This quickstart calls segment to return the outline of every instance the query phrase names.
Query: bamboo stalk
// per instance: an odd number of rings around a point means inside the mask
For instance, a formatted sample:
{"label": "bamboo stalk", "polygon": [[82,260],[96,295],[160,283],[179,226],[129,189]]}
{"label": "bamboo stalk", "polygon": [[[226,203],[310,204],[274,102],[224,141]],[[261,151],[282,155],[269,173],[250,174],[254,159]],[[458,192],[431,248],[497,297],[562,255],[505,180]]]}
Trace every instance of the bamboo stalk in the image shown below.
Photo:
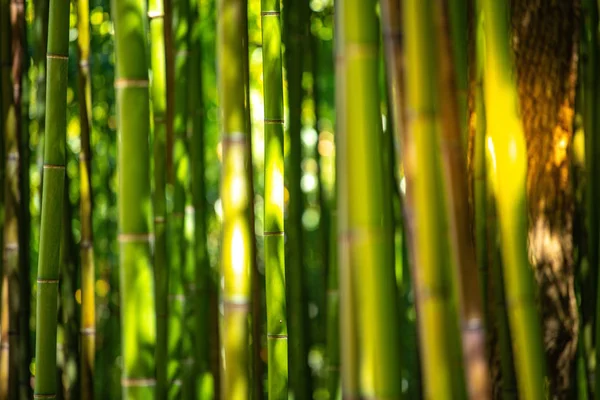
{"label": "bamboo stalk", "polygon": [[443,202],[440,162],[435,152],[439,145],[437,128],[441,126],[436,93],[436,80],[429,77],[437,75],[437,56],[432,35],[435,31],[432,1],[408,2],[403,3],[403,19],[407,40],[405,44],[407,60],[405,78],[407,94],[407,130],[410,134],[410,140],[405,142],[404,157],[409,206],[420,205],[414,208],[414,221],[408,220],[409,228],[414,231],[413,256],[415,268],[415,289],[419,315],[420,345],[425,397],[439,399],[463,397],[464,386],[462,372],[454,354],[458,336],[452,301],[449,264],[445,259],[448,238],[445,225],[446,217]]}
{"label": "bamboo stalk", "polygon": [[89,0],[78,0],[77,5],[79,65],[79,100],[81,135],[81,148],[79,156],[80,176],[80,209],[81,231],[80,251],[81,265],[81,286],[82,296],[80,340],[81,344],[81,359],[80,363],[81,385],[81,394],[82,398],[93,400],[94,396],[94,380],[95,348],[96,329],[95,325],[95,275],[92,222],[92,201],[91,156],[90,140],[92,124],[91,112],[92,108],[91,79],[89,62],[90,54]]}
{"label": "bamboo stalk", "polygon": [[349,231],[349,223],[348,184],[349,176],[345,168],[348,162],[347,154],[345,150],[347,145],[346,96],[346,52],[344,30],[344,3],[339,1],[335,3],[335,75],[336,133],[336,181],[338,218],[336,226],[337,236],[339,280],[340,314],[340,354],[341,394],[350,398],[359,398],[358,375],[359,362],[358,353],[357,317],[355,313],[357,300],[353,288],[355,280],[355,272],[350,262],[350,255],[349,242],[343,239],[343,232]]}
{"label": "bamboo stalk", "polygon": [[303,98],[302,77],[304,66],[303,60],[306,40],[305,29],[305,11],[301,2],[292,0],[285,3],[284,22],[287,29],[285,59],[288,96],[289,120],[288,136],[290,141],[290,149],[286,169],[289,192],[288,217],[285,226],[288,247],[286,254],[286,270],[288,282],[289,309],[289,387],[295,398],[312,398],[312,385],[308,363],[309,337],[306,333],[308,320],[306,298],[304,291],[305,279],[304,240],[302,218],[304,201],[300,183],[302,176],[302,143],[301,139],[302,121],[302,102]]}
{"label": "bamboo stalk", "polygon": [[225,399],[247,399],[251,397],[249,332],[248,319],[251,303],[251,262],[253,244],[251,212],[252,202],[252,193],[248,178],[251,169],[248,126],[245,102],[244,50],[244,34],[242,30],[245,25],[242,19],[246,13],[247,2],[243,0],[218,0],[217,39],[217,63],[221,66],[229,66],[218,73],[218,89],[221,120],[220,128],[223,159],[220,191],[223,211],[221,246],[221,278],[223,282],[221,296],[223,315],[220,332],[222,347],[221,372],[221,397]]}
{"label": "bamboo stalk", "polygon": [[167,225],[166,200],[166,156],[167,152],[166,141],[166,109],[167,105],[166,90],[165,32],[164,0],[152,0],[149,4],[148,16],[150,29],[152,82],[151,90],[154,136],[153,149],[154,171],[154,193],[153,200],[155,240],[154,247],[154,261],[156,300],[157,333],[156,348],[156,377],[157,381],[156,392],[156,398],[165,398],[167,391],[167,333],[168,281],[169,277],[166,233],[165,229]]}
{"label": "bamboo stalk", "polygon": [[[439,59],[438,80],[440,111],[443,127],[440,132],[440,140],[446,186],[448,193],[446,204],[449,220],[449,229],[454,265],[459,267],[453,272],[458,275],[462,333],[463,352],[467,373],[467,380],[469,399],[484,399],[491,398],[491,391],[486,350],[486,337],[475,248],[472,238],[468,206],[467,173],[464,152],[465,132],[462,113],[466,113],[466,104],[460,103],[458,94],[466,83],[466,60],[452,60],[448,15],[452,13],[446,7],[453,8],[441,1],[435,1],[434,6],[434,21]],[[465,42],[462,51],[466,50]]]}
{"label": "bamboo stalk", "polygon": [[113,0],[112,7],[114,14],[116,74],[115,87],[117,95],[118,166],[118,216],[120,255],[120,291],[123,368],[121,383],[124,399],[141,399],[154,398],[156,381],[155,374],[156,318],[155,307],[154,275],[152,269],[151,246],[152,234],[150,229],[151,207],[151,196],[149,166],[149,128],[150,119],[148,83],[146,9],[144,0]]}
{"label": "bamboo stalk", "polygon": [[[6,199],[11,203],[12,195],[6,186],[10,181],[16,171],[5,178],[6,167],[10,166],[4,150],[11,147],[4,144],[7,139],[14,139],[15,133],[15,118],[12,92],[11,69],[12,65],[11,54],[11,26],[9,0],[1,0],[0,5],[0,135],[2,160],[1,183],[6,195],[0,196],[2,209],[6,212],[2,232],[3,251],[0,295],[1,299],[0,304],[0,399],[16,399],[18,394],[18,370],[17,345],[19,329],[17,324],[18,310],[14,301],[18,297],[19,282],[14,257],[9,260],[3,254],[10,255],[10,247],[15,237],[7,238],[5,232],[17,234],[18,226],[18,221],[14,212],[14,206],[6,208]],[[12,165],[14,171],[15,161]],[[6,224],[9,220],[12,224]]]}
{"label": "bamboo stalk", "polygon": [[42,203],[37,288],[36,325],[38,331],[45,334],[36,334],[36,366],[35,395],[56,395],[56,341],[59,268],[59,246],[57,240],[61,231],[63,206],[63,193],[65,173],[66,108],[69,18],[70,4],[69,0],[50,0],[49,6],[48,43],[47,49],[46,124],[44,159]]}
{"label": "bamboo stalk", "polygon": [[268,362],[268,388],[269,398],[275,400],[288,398],[288,335],[286,287],[286,269],[284,255],[284,173],[283,96],[280,9],[279,0],[261,0],[262,37],[263,51],[264,120],[265,166],[265,180],[264,193],[265,197],[264,240],[266,284]]}
{"label": "bamboo stalk", "polygon": [[13,90],[16,115],[16,128],[19,157],[18,167],[19,173],[18,186],[19,200],[19,208],[17,212],[19,217],[18,240],[20,248],[19,253],[19,278],[20,284],[19,317],[19,397],[29,399],[32,395],[29,366],[31,359],[30,336],[31,295],[29,254],[28,253],[30,232],[29,189],[30,178],[29,173],[29,83],[28,74],[29,58],[27,50],[27,24],[25,14],[26,3],[22,0],[11,0],[11,19],[13,30],[12,36],[13,42]]}
{"label": "bamboo stalk", "polygon": [[[339,257],[348,256],[353,281],[351,289],[356,297],[355,309],[348,310],[357,314],[358,351],[360,362],[358,373],[359,397],[398,398],[401,394],[401,382],[396,376],[400,372],[398,330],[398,318],[393,263],[393,239],[390,235],[390,199],[386,196],[384,167],[382,157],[384,146],[381,124],[378,76],[379,63],[378,48],[379,28],[375,12],[375,1],[348,1],[342,8],[341,19],[342,25],[338,27],[342,42],[344,65],[342,75],[342,84],[346,93],[356,93],[342,101],[343,130],[340,136],[345,136],[338,149],[341,159],[338,177],[346,175],[337,198],[346,198],[347,204],[338,204],[340,214],[338,218],[346,220],[339,233],[341,243],[346,242],[347,249],[340,249]],[[341,303],[347,302],[342,291]]]}
{"label": "bamboo stalk", "polygon": [[190,39],[191,52],[190,57],[190,99],[189,106],[192,130],[190,142],[191,176],[191,195],[195,212],[194,231],[194,260],[197,289],[192,300],[195,306],[192,329],[194,341],[194,349],[193,353],[196,359],[196,398],[205,399],[209,394],[204,389],[207,385],[210,373],[209,346],[209,313],[210,309],[209,294],[212,281],[206,239],[206,206],[205,195],[206,191],[204,177],[205,162],[204,151],[204,113],[202,67],[201,62],[201,46],[202,32],[200,28],[200,0],[191,0],[190,5],[190,19],[192,29]]}
{"label": "bamboo stalk", "polygon": [[[264,384],[263,380],[264,372],[264,363],[261,356],[262,346],[262,298],[261,293],[260,274],[258,270],[255,224],[250,224],[251,246],[251,252],[250,260],[252,293],[251,295],[252,333],[252,367],[251,376],[253,380],[253,400],[260,400],[264,399]],[[252,165],[252,125],[250,95],[250,84],[248,22],[248,7],[244,7],[242,19],[243,27],[243,64],[245,95],[245,111],[246,127],[248,134],[247,156],[251,165],[248,171],[249,192],[254,194],[254,169]],[[250,221],[255,221],[254,201],[250,207]]]}
{"label": "bamboo stalk", "polygon": [[535,286],[527,252],[527,223],[526,190],[527,157],[522,122],[518,113],[518,99],[509,39],[509,17],[507,4],[490,0],[482,0],[482,6],[485,22],[485,44],[484,95],[486,110],[486,127],[489,137],[498,188],[496,200],[499,220],[505,288],[520,398],[526,399],[537,399],[544,398],[544,355],[540,321],[535,304]]}

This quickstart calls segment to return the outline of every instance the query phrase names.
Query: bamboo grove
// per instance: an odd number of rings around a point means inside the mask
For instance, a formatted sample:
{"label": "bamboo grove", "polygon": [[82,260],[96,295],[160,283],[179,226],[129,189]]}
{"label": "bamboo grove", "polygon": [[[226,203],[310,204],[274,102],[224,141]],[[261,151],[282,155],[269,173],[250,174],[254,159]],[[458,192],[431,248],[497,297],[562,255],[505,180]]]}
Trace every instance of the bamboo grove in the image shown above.
{"label": "bamboo grove", "polygon": [[600,289],[600,177],[600,2],[593,0],[538,1],[534,0],[0,0],[0,243],[0,400],[43,399],[478,399],[592,399],[600,397]]}

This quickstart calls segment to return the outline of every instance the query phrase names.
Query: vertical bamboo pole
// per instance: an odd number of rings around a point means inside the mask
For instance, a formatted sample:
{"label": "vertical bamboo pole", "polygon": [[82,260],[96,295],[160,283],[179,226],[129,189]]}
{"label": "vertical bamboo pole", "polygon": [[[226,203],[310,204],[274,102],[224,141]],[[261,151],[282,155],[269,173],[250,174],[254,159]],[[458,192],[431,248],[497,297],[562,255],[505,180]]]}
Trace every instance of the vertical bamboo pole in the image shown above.
{"label": "vertical bamboo pole", "polygon": [[157,381],[156,392],[156,398],[166,398],[167,383],[167,339],[168,275],[166,232],[166,156],[167,152],[166,141],[166,68],[165,53],[164,0],[152,0],[149,4],[148,16],[150,29],[152,82],[151,90],[154,137],[153,149],[154,171],[154,193],[153,200],[155,241],[154,246],[154,261],[156,300],[157,333],[156,348],[156,377]]}
{"label": "vertical bamboo pole", "polygon": [[[357,315],[357,327],[360,362],[358,372],[359,396],[366,397],[398,398],[401,394],[401,381],[396,377],[400,373],[397,306],[393,273],[393,239],[390,235],[390,199],[386,196],[384,167],[381,155],[384,150],[381,122],[378,78],[379,60],[379,30],[374,1],[350,0],[343,5],[341,17],[342,25],[338,27],[342,39],[343,61],[342,84],[347,95],[342,104],[343,131],[344,139],[338,149],[341,160],[338,176],[346,175],[337,199],[345,197],[347,203],[339,211],[347,214],[345,224],[340,233],[340,241],[346,242],[345,256],[349,256],[349,264],[354,281],[351,289],[357,297],[354,311]],[[342,294],[342,304],[346,301]]]}
{"label": "vertical bamboo pole", "polygon": [[223,318],[220,331],[222,347],[221,372],[221,397],[227,399],[244,400],[250,398],[252,389],[249,374],[249,365],[250,357],[248,315],[250,311],[252,239],[251,221],[252,194],[248,179],[251,162],[249,158],[249,136],[245,104],[244,43],[244,34],[242,30],[245,25],[242,19],[246,14],[247,1],[243,0],[219,0],[218,5],[217,38],[217,62],[220,67],[218,78],[218,90],[221,121],[220,128],[223,153],[223,162],[220,191],[223,210],[223,219],[221,245],[221,266]]}
{"label": "vertical bamboo pole", "polygon": [[346,128],[347,101],[346,72],[346,42],[344,34],[345,21],[344,16],[345,3],[338,0],[335,4],[335,82],[336,91],[335,95],[336,111],[336,182],[338,217],[336,227],[337,232],[340,309],[340,335],[341,393],[349,398],[359,398],[358,371],[359,366],[358,349],[357,318],[355,314],[357,299],[353,288],[355,280],[355,272],[350,262],[350,255],[349,242],[344,239],[343,233],[349,230],[348,180],[349,176],[346,167],[348,163],[346,148],[348,142]]}
{"label": "vertical bamboo pole", "polygon": [[304,271],[306,267],[304,260],[303,231],[302,219],[304,198],[300,184],[302,176],[302,143],[301,139],[302,121],[302,104],[303,96],[302,79],[306,46],[306,41],[304,17],[305,8],[301,2],[293,0],[285,2],[284,17],[287,30],[285,56],[289,114],[289,131],[290,148],[286,170],[289,191],[288,218],[285,228],[288,244],[286,261],[289,299],[289,387],[295,398],[312,398],[310,374],[308,363],[309,336],[306,334],[308,318],[304,288],[305,284]]}
{"label": "vertical bamboo pole", "polygon": [[91,154],[90,141],[92,125],[91,80],[89,60],[90,54],[89,0],[78,0],[77,4],[78,26],[79,71],[79,100],[81,135],[81,141],[79,158],[80,174],[80,209],[81,231],[80,251],[81,265],[81,286],[82,298],[80,335],[81,339],[81,394],[82,398],[93,400],[95,352],[95,276],[92,219],[92,191],[91,168]]}
{"label": "vertical bamboo pole", "polygon": [[406,88],[407,120],[407,128],[411,138],[405,142],[404,157],[406,171],[408,200],[409,206],[414,207],[414,221],[408,220],[409,228],[414,231],[413,256],[415,268],[415,288],[419,315],[418,319],[425,397],[439,399],[464,397],[463,375],[456,360],[455,347],[459,338],[454,314],[451,292],[449,264],[445,259],[447,242],[446,214],[443,205],[442,171],[436,149],[439,145],[438,131],[441,126],[436,91],[436,81],[438,61],[434,43],[435,32],[432,0],[418,2],[403,1],[403,20],[407,39],[405,43],[407,61],[406,66]]}
{"label": "vertical bamboo pole", "polygon": [[285,399],[288,395],[288,340],[286,286],[286,273],[284,253],[284,176],[283,93],[280,6],[279,0],[261,0],[263,59],[265,170],[265,197],[264,238],[266,273],[268,368],[268,388],[269,398],[275,400]]}
{"label": "vertical bamboo pole", "polygon": [[66,111],[69,17],[70,5],[69,0],[50,0],[47,56],[46,117],[42,203],[37,288],[36,324],[38,332],[36,336],[36,366],[35,395],[56,396],[56,348],[59,265],[59,244],[57,240],[61,232],[63,205],[63,193],[65,174]]}
{"label": "vertical bamboo pole", "polygon": [[114,13],[116,74],[115,87],[117,95],[118,173],[118,212],[120,255],[120,291],[123,368],[121,381],[124,399],[146,399],[155,397],[155,363],[156,321],[154,293],[154,276],[152,268],[150,219],[152,214],[149,168],[149,128],[150,118],[148,80],[146,10],[144,0],[114,0],[111,7]]}
{"label": "vertical bamboo pole", "polygon": [[[14,268],[10,268],[3,255],[2,262],[0,297],[0,399],[14,399],[17,395],[18,376],[16,370],[18,361],[16,357],[17,353],[16,342],[18,329],[15,325],[14,301],[18,282],[16,278]],[[5,139],[15,135],[14,128],[14,114],[11,75],[12,62],[11,57],[11,33],[9,0],[0,0],[0,135],[2,160],[0,161],[1,169],[1,187],[6,190],[5,169],[9,161],[5,158]],[[7,225],[5,221],[0,231],[2,235],[3,253],[5,253],[6,244],[4,231]],[[3,210],[5,206],[5,196],[0,196]],[[11,230],[17,229],[18,225],[13,221]]]}
{"label": "vertical bamboo pole", "polygon": [[496,171],[497,187],[503,189],[496,192],[496,199],[501,237],[503,272],[518,383],[520,397],[524,399],[537,399],[544,398],[544,354],[542,343],[541,325],[535,304],[535,286],[527,252],[527,223],[526,190],[527,157],[522,122],[518,113],[518,98],[509,39],[509,16],[507,4],[491,0],[483,0],[485,43],[484,93],[486,111],[486,127],[489,138],[494,167]]}
{"label": "vertical bamboo pole", "polygon": [[[466,84],[466,60],[453,60],[448,13],[452,14],[446,7],[453,8],[440,0],[434,2],[434,26],[436,34],[439,64],[438,73],[438,97],[440,105],[440,114],[443,125],[440,131],[440,141],[446,187],[448,193],[446,202],[449,224],[450,241],[452,245],[451,254],[454,259],[454,265],[459,267],[454,271],[459,283],[459,297],[461,317],[463,352],[466,365],[468,393],[471,399],[491,399],[491,391],[486,350],[486,338],[479,280],[474,243],[472,239],[468,205],[467,173],[464,153],[466,137],[465,123],[461,121],[466,118],[466,105],[460,101],[460,93]],[[455,51],[461,55],[466,49],[466,44],[457,46],[455,41],[455,47],[464,47],[462,52]]]}

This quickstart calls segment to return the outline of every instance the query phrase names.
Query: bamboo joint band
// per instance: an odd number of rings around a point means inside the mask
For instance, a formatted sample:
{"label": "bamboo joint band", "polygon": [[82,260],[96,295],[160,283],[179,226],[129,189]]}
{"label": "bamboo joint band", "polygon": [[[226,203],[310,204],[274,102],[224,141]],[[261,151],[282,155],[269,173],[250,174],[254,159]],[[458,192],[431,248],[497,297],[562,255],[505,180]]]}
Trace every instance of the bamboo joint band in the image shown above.
{"label": "bamboo joint band", "polygon": [[282,231],[275,231],[273,232],[265,232],[264,231],[263,236],[284,236],[284,232]]}
{"label": "bamboo joint band", "polygon": [[80,335],[85,336],[94,336],[96,332],[96,329],[94,328],[85,328],[80,330]]}
{"label": "bamboo joint band", "polygon": [[232,133],[225,134],[221,137],[221,141],[223,145],[239,143],[246,143],[247,141],[247,135],[241,132],[230,132]]}
{"label": "bamboo joint band", "polygon": [[34,394],[34,399],[56,399],[56,394]]}
{"label": "bamboo joint band", "polygon": [[133,233],[129,234],[125,233],[120,233],[118,236],[118,241],[121,243],[145,242],[150,242],[153,238],[153,234],[149,233]]}
{"label": "bamboo joint band", "polygon": [[267,338],[270,339],[281,339],[286,340],[288,339],[288,335],[284,334],[267,334]]}
{"label": "bamboo joint band", "polygon": [[280,15],[280,11],[262,11],[261,14],[261,16],[274,16],[279,17]]}
{"label": "bamboo joint band", "polygon": [[377,44],[373,43],[353,43],[351,44],[347,44],[345,48],[345,52],[344,57],[372,57],[377,56],[378,48]]}
{"label": "bamboo joint band", "polygon": [[44,284],[58,284],[59,282],[59,280],[57,279],[44,279],[38,278],[37,281],[37,283]]}
{"label": "bamboo joint band", "polygon": [[45,169],[65,170],[65,166],[64,165],[48,164],[44,164],[43,167]]}
{"label": "bamboo joint band", "polygon": [[266,118],[263,120],[264,124],[268,125],[275,124],[283,124],[284,122],[284,120],[282,119],[274,119]]}
{"label": "bamboo joint band", "polygon": [[160,18],[164,18],[164,12],[160,11],[149,11],[147,14],[149,19],[151,20]]}
{"label": "bamboo joint band", "polygon": [[121,383],[123,387],[152,387],[156,385],[156,380],[152,378],[122,378]]}
{"label": "bamboo joint band", "polygon": [[148,88],[150,82],[146,79],[132,79],[120,78],[116,80],[115,81],[114,86],[116,89],[135,88]]}
{"label": "bamboo joint band", "polygon": [[54,54],[49,53],[46,55],[47,59],[53,59],[65,61],[69,61],[68,60],[69,57],[64,55]]}

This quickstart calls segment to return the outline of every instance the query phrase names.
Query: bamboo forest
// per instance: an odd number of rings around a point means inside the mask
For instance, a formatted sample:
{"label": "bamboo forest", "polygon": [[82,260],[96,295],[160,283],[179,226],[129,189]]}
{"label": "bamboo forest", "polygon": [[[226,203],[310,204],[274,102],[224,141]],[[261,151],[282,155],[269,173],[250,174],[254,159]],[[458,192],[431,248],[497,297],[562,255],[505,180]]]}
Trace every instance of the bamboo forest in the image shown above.
{"label": "bamboo forest", "polygon": [[589,400],[600,397],[600,0],[0,0],[0,400],[58,399],[107,400],[397,400]]}

